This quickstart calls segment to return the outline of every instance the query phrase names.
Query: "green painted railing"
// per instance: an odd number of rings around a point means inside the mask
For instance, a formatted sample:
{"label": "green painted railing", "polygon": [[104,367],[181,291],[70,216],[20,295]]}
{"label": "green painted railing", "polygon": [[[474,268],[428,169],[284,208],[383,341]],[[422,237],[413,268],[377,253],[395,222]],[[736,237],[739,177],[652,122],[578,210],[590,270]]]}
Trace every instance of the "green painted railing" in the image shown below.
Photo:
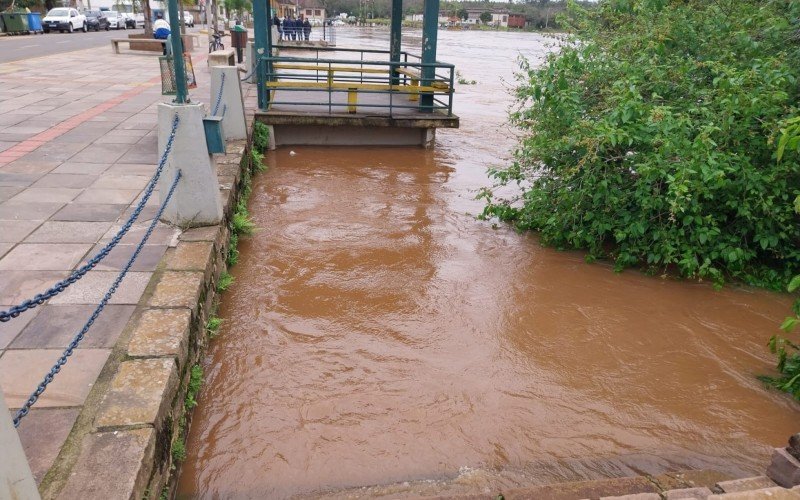
{"label": "green painted railing", "polygon": [[292,111],[333,114],[348,113],[374,114],[392,117],[406,117],[418,113],[452,116],[453,97],[455,80],[455,66],[440,62],[422,63],[419,56],[401,51],[401,61],[389,61],[389,51],[370,49],[319,48],[303,49],[314,56],[283,56],[261,57],[261,63],[266,69],[265,80],[270,110]]}

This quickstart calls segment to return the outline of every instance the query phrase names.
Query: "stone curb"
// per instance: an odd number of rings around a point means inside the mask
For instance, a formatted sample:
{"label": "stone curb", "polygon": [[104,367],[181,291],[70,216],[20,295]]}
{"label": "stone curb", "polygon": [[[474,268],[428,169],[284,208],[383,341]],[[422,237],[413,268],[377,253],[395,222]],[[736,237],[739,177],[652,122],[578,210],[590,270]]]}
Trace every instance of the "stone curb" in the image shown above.
{"label": "stone curb", "polygon": [[156,499],[160,497],[175,467],[171,451],[179,430],[188,428],[184,405],[191,367],[198,361],[206,345],[206,323],[212,311],[216,294],[216,284],[226,264],[229,233],[227,225],[234,211],[242,177],[242,168],[250,168],[247,141],[229,141],[227,154],[217,158],[217,171],[225,218],[221,225],[188,229],[181,234],[176,245],[167,251],[150,281],[148,288],[126,328],[131,334],[120,338],[122,356],[107,384],[97,384],[99,406],[82,410],[92,424],[83,432],[74,430],[69,438],[80,449],[71,468],[42,489],[43,498]]}

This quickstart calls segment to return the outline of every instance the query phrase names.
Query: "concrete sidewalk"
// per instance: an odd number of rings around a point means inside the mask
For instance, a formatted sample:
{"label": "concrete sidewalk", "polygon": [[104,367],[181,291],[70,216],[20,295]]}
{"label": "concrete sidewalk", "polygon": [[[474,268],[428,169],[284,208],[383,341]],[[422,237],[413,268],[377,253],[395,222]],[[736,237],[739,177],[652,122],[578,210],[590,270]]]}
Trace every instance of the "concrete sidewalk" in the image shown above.
{"label": "concrete sidewalk", "polygon": [[[159,155],[157,148],[157,104],[172,99],[161,95],[158,54],[126,53],[117,56],[105,47],[0,65],[0,305],[2,311],[48,288],[99,250],[120,227],[155,170]],[[41,482],[55,461],[93,387],[167,248],[176,243],[179,230],[160,223],[114,298],[73,355],[18,429],[37,482]],[[89,316],[134,249],[157,208],[159,198],[156,194],[127,236],[99,266],[48,303],[0,325],[0,386],[12,411],[22,405]],[[209,103],[209,73],[203,47],[191,52],[199,88],[190,91],[193,101]]]}

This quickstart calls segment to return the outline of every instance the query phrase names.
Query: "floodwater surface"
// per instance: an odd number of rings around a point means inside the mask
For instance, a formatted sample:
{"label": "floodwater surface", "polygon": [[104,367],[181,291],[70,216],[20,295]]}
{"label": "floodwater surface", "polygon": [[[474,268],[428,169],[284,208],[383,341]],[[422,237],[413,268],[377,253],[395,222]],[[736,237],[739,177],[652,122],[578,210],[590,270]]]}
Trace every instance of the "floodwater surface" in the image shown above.
{"label": "floodwater surface", "polygon": [[[256,178],[249,209],[260,231],[240,243],[240,263],[231,270],[237,281],[221,302],[223,325],[204,362],[206,381],[193,420],[179,486],[180,498],[363,497],[494,491],[502,487],[707,467],[736,476],[762,472],[772,447],[781,445],[800,425],[800,408],[786,396],[765,389],[755,376],[771,372],[774,362],[765,345],[791,307],[787,297],[758,290],[730,287],[716,292],[706,283],[687,283],[630,271],[618,274],[605,264],[586,264],[580,252],[560,252],[540,246],[535,236],[475,220],[483,205],[474,199],[478,189],[488,184],[485,168],[507,162],[516,139],[505,123],[517,54],[539,61],[546,55],[548,39],[533,34],[440,32],[439,60],[454,63],[473,86],[458,86],[455,102],[462,129],[439,131],[436,150],[409,148],[284,148],[267,155],[270,171]],[[387,32],[346,31],[339,34],[339,45],[389,45]]]}

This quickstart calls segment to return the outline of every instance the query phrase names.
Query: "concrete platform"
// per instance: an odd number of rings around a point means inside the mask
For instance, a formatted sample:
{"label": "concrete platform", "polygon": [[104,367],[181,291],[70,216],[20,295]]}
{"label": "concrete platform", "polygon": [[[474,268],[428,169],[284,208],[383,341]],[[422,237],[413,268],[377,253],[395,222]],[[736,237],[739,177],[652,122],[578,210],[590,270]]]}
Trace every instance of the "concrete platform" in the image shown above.
{"label": "concrete platform", "polygon": [[[436,128],[459,128],[459,116],[438,110],[428,113],[419,111],[418,101],[409,101],[409,94],[399,94],[359,92],[356,113],[347,113],[347,92],[331,92],[329,105],[327,92],[278,90],[273,95],[273,104],[268,111],[256,111],[256,119],[274,128],[275,146],[298,145],[357,146],[363,145],[378,146],[432,146]],[[290,101],[309,104],[282,104]]]}

